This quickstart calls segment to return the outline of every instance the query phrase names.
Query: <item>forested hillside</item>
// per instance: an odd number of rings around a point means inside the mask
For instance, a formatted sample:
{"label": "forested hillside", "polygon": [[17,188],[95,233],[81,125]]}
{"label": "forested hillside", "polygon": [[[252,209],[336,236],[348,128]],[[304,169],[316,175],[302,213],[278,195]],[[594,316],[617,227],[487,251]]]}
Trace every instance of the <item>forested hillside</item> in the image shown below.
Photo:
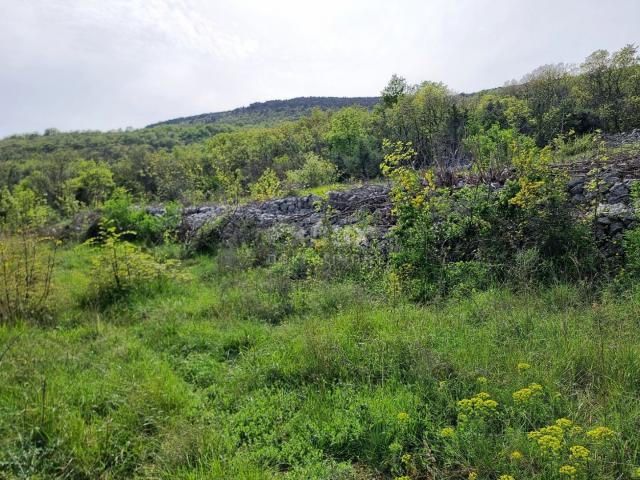
{"label": "forested hillside", "polygon": [[190,124],[221,123],[241,126],[273,123],[286,120],[294,120],[312,113],[312,109],[334,110],[355,105],[370,109],[378,103],[379,98],[375,97],[299,97],[286,100],[275,100],[253,103],[246,107],[241,107],[230,111],[209,113],[173,119],[157,123],[149,126],[169,124]]}

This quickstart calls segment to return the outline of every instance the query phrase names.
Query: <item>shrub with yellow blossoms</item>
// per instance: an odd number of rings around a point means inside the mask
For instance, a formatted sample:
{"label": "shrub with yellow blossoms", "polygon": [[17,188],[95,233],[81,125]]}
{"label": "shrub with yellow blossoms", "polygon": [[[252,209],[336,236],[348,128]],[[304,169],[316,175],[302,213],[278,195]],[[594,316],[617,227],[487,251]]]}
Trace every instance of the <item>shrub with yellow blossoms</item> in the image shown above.
{"label": "shrub with yellow blossoms", "polygon": [[582,473],[586,471],[588,462],[595,461],[591,450],[585,446],[577,443],[579,441],[592,441],[594,445],[601,445],[615,436],[615,432],[607,427],[596,427],[586,432],[578,425],[568,418],[559,418],[553,424],[528,433],[528,438],[536,444],[543,455],[551,457],[561,465],[558,471],[564,478],[575,479]]}
{"label": "shrub with yellow blossoms", "polygon": [[470,398],[459,400],[457,403],[458,409],[460,413],[469,416],[483,417],[491,415],[495,413],[499,403],[491,398],[490,394],[485,392],[481,392]]}

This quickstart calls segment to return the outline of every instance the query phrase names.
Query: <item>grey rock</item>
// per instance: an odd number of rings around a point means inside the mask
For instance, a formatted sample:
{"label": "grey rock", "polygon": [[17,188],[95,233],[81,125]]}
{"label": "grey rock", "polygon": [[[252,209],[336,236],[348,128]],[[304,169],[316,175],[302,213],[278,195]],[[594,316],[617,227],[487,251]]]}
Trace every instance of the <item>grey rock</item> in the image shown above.
{"label": "grey rock", "polygon": [[612,237],[618,233],[623,231],[624,229],[624,224],[621,222],[614,222],[610,224],[609,229],[609,233]]}

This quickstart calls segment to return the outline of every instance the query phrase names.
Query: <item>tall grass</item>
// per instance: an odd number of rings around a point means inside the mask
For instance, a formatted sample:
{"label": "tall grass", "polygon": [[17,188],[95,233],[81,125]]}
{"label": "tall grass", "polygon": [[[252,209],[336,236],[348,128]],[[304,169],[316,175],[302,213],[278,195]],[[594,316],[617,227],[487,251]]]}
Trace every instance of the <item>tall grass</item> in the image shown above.
{"label": "tall grass", "polygon": [[[640,460],[640,322],[640,292],[629,290],[623,296],[598,299],[586,290],[562,285],[520,293],[495,289],[420,307],[397,298],[389,303],[375,288],[352,281],[291,280],[285,288],[274,284],[273,271],[262,268],[231,272],[204,256],[185,261],[190,277],[176,286],[133,296],[106,311],[76,307],[74,320],[52,330],[24,324],[0,327],[0,398],[0,476],[11,478],[314,478],[323,479],[408,478],[461,479],[473,474],[492,480],[507,474],[519,479],[568,479],[559,470],[568,460],[570,439],[556,456],[548,456],[526,435],[566,417],[586,430],[603,425],[615,433],[600,444],[583,435],[575,439],[589,449],[592,460],[581,466],[576,478],[630,478]],[[484,414],[462,418],[459,402],[483,391],[498,405]],[[88,260],[62,252],[62,282],[78,282]],[[542,389],[527,404],[518,403],[512,394],[536,382]]]}

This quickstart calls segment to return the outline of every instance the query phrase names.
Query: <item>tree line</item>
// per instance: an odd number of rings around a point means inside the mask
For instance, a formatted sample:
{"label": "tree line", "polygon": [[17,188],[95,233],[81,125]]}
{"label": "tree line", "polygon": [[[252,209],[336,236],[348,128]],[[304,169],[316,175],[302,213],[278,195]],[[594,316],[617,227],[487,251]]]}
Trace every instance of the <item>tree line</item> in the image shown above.
{"label": "tree line", "polygon": [[490,178],[508,164],[516,146],[530,144],[542,147],[569,135],[583,135],[597,130],[614,133],[640,128],[640,63],[636,46],[630,44],[615,52],[595,51],[578,68],[561,64],[541,66],[519,81],[511,81],[502,87],[469,95],[455,93],[442,83],[428,82],[412,85],[395,74],[381,92],[379,102],[371,109],[355,105],[332,111],[316,109],[302,118],[261,126],[240,127],[222,124],[164,125],[139,130],[112,132],[59,132],[51,129],[42,134],[17,135],[0,140],[0,217],[6,219],[18,211],[36,207],[57,216],[68,216],[83,208],[94,208],[122,189],[140,201],[179,201],[186,203],[247,197],[263,198],[292,189],[306,188],[341,180],[377,178],[380,174],[379,166],[384,155],[384,141],[410,143],[415,152],[411,165],[416,168],[436,166],[440,172],[458,166],[470,167]]}

